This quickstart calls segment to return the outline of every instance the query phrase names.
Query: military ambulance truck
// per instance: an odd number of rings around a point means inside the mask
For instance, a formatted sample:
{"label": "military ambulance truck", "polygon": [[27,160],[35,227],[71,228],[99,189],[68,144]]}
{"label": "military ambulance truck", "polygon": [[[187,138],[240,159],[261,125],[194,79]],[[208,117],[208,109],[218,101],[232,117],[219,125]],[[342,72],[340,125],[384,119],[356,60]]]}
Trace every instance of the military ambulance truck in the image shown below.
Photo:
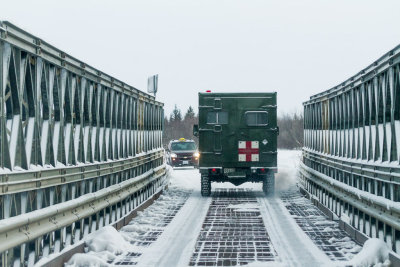
{"label": "military ambulance truck", "polygon": [[200,154],[199,168],[201,175],[201,196],[209,196],[211,192],[211,182],[229,182],[237,186],[246,182],[263,182],[263,191],[268,195],[274,194],[275,174],[277,170],[277,137],[279,133],[277,125],[277,93],[213,93],[207,92],[199,94],[199,125],[194,125],[193,134],[199,138],[199,145],[198,149]]}

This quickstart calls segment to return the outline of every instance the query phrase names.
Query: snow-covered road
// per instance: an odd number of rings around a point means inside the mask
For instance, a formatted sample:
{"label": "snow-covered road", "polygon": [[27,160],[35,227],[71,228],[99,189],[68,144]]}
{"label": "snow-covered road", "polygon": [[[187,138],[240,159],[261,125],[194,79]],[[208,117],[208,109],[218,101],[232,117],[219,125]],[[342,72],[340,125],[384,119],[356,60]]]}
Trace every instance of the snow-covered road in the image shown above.
{"label": "snow-covered road", "polygon": [[326,265],[330,260],[308,237],[299,227],[290,215],[289,213],[283,205],[281,200],[277,198],[268,199],[264,197],[259,197],[258,199],[260,203],[262,203],[261,213],[265,222],[266,228],[271,238],[272,242],[280,257],[281,262],[291,266],[319,266]]}
{"label": "snow-covered road", "polygon": [[[108,228],[111,234],[107,234],[107,229],[102,231],[102,238],[95,234],[87,243],[89,250],[87,254],[74,256],[68,263],[73,266],[87,266],[91,263],[95,266],[169,266],[233,265],[262,266],[306,266],[341,265],[352,258],[361,248],[353,242],[337,227],[336,222],[330,222],[306,199],[302,197],[296,188],[297,166],[300,156],[300,151],[278,151],[279,173],[276,178],[277,196],[273,198],[267,198],[263,195],[260,184],[247,183],[237,187],[227,183],[213,184],[212,197],[204,198],[200,196],[200,176],[197,169],[187,168],[171,170],[169,189],[151,206],[141,213],[118,232]],[[95,242],[105,242],[105,234],[110,239],[104,247]],[[335,246],[334,254],[328,249],[326,244]],[[314,222],[312,218],[318,218],[319,224]],[[119,242],[110,242],[115,238]]]}
{"label": "snow-covered road", "polygon": [[192,194],[182,209],[178,213],[164,232],[153,246],[151,247],[142,255],[140,264],[144,266],[184,266],[189,262],[195,242],[203,222],[200,218],[204,218],[206,214],[212,198],[205,198],[201,197],[200,192],[196,190]]}

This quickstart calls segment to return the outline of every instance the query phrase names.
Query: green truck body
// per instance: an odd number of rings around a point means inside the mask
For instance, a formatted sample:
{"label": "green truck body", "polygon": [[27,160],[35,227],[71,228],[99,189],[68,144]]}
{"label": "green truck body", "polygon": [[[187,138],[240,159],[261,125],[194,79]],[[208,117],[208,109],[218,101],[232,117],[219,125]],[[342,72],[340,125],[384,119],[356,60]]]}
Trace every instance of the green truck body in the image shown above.
{"label": "green truck body", "polygon": [[274,174],[277,170],[277,138],[278,134],[277,119],[276,92],[272,93],[199,93],[199,125],[194,126],[194,133],[199,139],[199,147],[200,157],[199,168],[202,178],[202,195],[209,195],[211,191],[211,182],[230,182],[237,185],[247,182],[263,182],[265,192],[273,193]]}

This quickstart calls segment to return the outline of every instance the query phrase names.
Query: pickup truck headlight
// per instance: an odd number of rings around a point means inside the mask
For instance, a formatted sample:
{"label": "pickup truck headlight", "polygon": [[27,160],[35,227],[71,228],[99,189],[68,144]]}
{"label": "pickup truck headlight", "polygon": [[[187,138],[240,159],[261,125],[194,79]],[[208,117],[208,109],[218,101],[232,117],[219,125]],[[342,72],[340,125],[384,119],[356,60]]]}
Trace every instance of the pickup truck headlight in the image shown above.
{"label": "pickup truck headlight", "polygon": [[196,158],[199,158],[200,157],[200,153],[198,152],[196,152],[192,155]]}
{"label": "pickup truck headlight", "polygon": [[170,154],[171,158],[176,158],[178,156],[176,155],[178,154],[172,153]]}

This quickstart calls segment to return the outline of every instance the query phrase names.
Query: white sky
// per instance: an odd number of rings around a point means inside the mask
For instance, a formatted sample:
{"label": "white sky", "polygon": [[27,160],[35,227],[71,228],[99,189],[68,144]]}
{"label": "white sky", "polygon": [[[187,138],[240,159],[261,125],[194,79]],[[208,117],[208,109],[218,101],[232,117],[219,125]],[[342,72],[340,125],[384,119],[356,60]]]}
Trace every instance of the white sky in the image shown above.
{"label": "white sky", "polygon": [[159,73],[159,90],[157,100],[164,102],[167,116],[171,112],[175,103],[184,113],[190,104],[197,110],[197,92],[202,91],[227,92],[278,91],[278,112],[302,111],[302,103],[311,95],[335,86],[359,71],[400,43],[400,1],[339,0],[331,1],[317,1],[217,0],[177,1],[173,0],[113,1],[94,0],[44,1],[38,0],[32,1],[2,0],[0,4],[0,20],[8,20],[73,56],[106,73],[142,90],[147,90],[147,76]]}

